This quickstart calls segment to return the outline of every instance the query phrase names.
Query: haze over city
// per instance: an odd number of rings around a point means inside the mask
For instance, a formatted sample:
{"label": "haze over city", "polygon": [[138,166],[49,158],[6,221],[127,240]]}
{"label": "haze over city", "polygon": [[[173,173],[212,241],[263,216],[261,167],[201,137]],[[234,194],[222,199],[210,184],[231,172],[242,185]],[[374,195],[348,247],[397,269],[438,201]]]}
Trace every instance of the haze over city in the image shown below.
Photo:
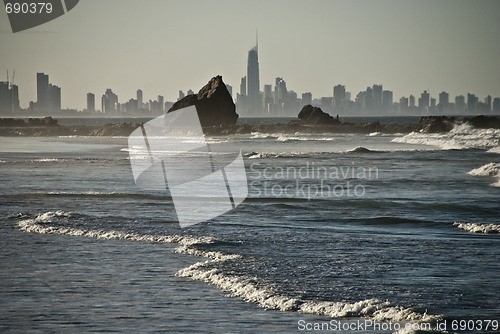
{"label": "haze over city", "polygon": [[425,89],[435,97],[443,90],[452,96],[474,93],[482,100],[486,95],[500,96],[500,46],[496,41],[500,25],[500,1],[262,1],[244,2],[222,1],[102,1],[88,0],[79,4],[74,10],[56,20],[20,33],[12,34],[5,13],[0,15],[0,81],[6,80],[6,71],[16,69],[15,84],[20,87],[21,107],[27,108],[29,101],[36,101],[36,72],[48,73],[52,84],[62,87],[61,108],[86,109],[86,93],[93,92],[98,99],[109,87],[124,101],[136,96],[137,89],[143,89],[145,100],[154,100],[161,94],[168,101],[176,101],[179,90],[197,90],[213,76],[219,74],[233,87],[233,97],[238,90],[241,78],[247,71],[247,53],[254,44],[256,29],[259,33],[260,90],[267,84],[274,84],[276,77],[282,77],[296,93],[311,92],[314,98],[333,95],[333,87],[341,83],[355,97],[356,93],[378,83],[394,92],[394,101],[411,94],[418,96]]}

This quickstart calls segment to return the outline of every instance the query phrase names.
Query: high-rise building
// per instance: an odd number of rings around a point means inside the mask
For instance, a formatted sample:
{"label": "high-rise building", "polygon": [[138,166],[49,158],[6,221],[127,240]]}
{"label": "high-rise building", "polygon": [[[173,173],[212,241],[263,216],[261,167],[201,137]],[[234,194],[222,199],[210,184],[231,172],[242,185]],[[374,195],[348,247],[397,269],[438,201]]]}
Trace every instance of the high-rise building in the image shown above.
{"label": "high-rise building", "polygon": [[427,112],[429,110],[430,102],[430,94],[425,90],[422,94],[421,92],[421,96],[418,101],[418,109],[421,111]]}
{"label": "high-rise building", "polygon": [[311,92],[307,92],[302,94],[302,104],[305,105],[311,105],[312,103],[312,94]]}
{"label": "high-rise building", "polygon": [[484,103],[486,104],[487,112],[491,112],[492,108],[492,98],[489,94],[487,97],[485,97]]}
{"label": "high-rise building", "polygon": [[404,97],[401,97],[399,101],[399,111],[402,113],[408,112],[409,102],[408,98]]}
{"label": "high-rise building", "polygon": [[455,97],[455,113],[457,114],[461,114],[465,113],[466,109],[465,98],[463,95],[460,95]]}
{"label": "high-rise building", "polygon": [[61,88],[55,85],[49,84],[49,76],[43,73],[37,73],[37,100],[36,107],[38,111],[46,112],[49,111],[61,111]]}
{"label": "high-rise building", "polygon": [[0,82],[0,112],[2,113],[6,113],[11,111],[11,99],[9,89],[9,84],[6,80],[6,82]]}
{"label": "high-rise building", "polygon": [[274,113],[274,99],[272,91],[272,85],[264,85],[264,110],[266,114],[270,114],[269,115]]}
{"label": "high-rise building", "polygon": [[275,97],[276,111],[281,115],[285,114],[287,101],[287,90],[286,83],[282,78],[278,77],[275,80]]}
{"label": "high-rise building", "polygon": [[240,95],[242,96],[246,96],[247,94],[246,78],[248,78],[245,76],[241,78],[240,89]]}
{"label": "high-rise building", "polygon": [[374,84],[372,88],[372,110],[376,112],[380,112],[382,107],[382,98],[383,86]]}
{"label": "high-rise building", "polygon": [[87,111],[90,112],[95,112],[95,95],[92,93],[87,93]]}
{"label": "high-rise building", "polygon": [[449,106],[449,95],[448,93],[443,91],[439,95],[439,101],[437,106],[439,113],[444,113],[448,112]]}
{"label": "high-rise building", "polygon": [[102,97],[101,101],[102,107],[101,111],[104,113],[114,112],[119,110],[118,100],[118,96],[112,92],[112,90],[108,88],[105,93]]}
{"label": "high-rise building", "polygon": [[500,98],[496,97],[493,101],[492,109],[494,113],[500,114]]}
{"label": "high-rise building", "polygon": [[36,105],[38,110],[41,111],[47,111],[49,108],[49,76],[43,73],[37,73],[37,101]]}
{"label": "high-rise building", "polygon": [[389,113],[392,111],[393,97],[393,92],[388,90],[384,90],[382,94],[382,104],[383,110],[381,110],[385,113]]}
{"label": "high-rise building", "polygon": [[47,108],[51,111],[60,111],[61,109],[61,88],[57,86],[50,84],[49,83],[49,88],[48,92],[49,98],[49,108]]}
{"label": "high-rise building", "polygon": [[410,95],[409,98],[409,107],[410,109],[414,109],[416,106],[415,101],[415,97],[412,95]]}
{"label": "high-rise building", "polygon": [[333,93],[334,106],[334,110],[338,111],[342,111],[343,109],[343,104],[345,100],[346,91],[345,90],[345,86],[339,84],[339,85],[334,86]]}
{"label": "high-rise building", "polygon": [[470,113],[474,113],[476,110],[476,106],[478,103],[478,99],[475,95],[475,94],[468,93],[467,96],[467,112]]}
{"label": "high-rise building", "polygon": [[259,114],[262,110],[262,102],[260,90],[259,68],[258,55],[258,41],[255,46],[248,52],[247,77],[248,103],[248,111],[252,114]]}
{"label": "high-rise building", "polygon": [[17,85],[15,85],[11,84],[10,89],[10,94],[12,106],[11,112],[16,112],[20,110],[19,90]]}
{"label": "high-rise building", "polygon": [[143,109],[143,91],[140,89],[138,89],[136,94],[137,102],[137,108],[138,110]]}

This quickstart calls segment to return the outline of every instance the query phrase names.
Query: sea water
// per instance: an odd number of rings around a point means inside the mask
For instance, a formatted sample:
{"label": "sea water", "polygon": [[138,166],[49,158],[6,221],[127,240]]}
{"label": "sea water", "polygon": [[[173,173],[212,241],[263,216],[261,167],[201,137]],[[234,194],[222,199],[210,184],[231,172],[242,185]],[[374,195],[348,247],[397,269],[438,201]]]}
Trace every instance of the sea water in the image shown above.
{"label": "sea water", "polygon": [[234,333],[299,332],[318,329],[341,332],[402,332],[406,325],[423,326],[428,323],[440,330],[482,332],[500,319],[500,131],[459,125],[446,134],[270,134],[256,133],[209,138],[209,143],[228,142],[243,149],[250,196],[237,208],[210,221],[182,229],[176,221],[175,209],[167,192],[138,190],[130,166],[126,137],[0,138],[0,229],[1,233],[0,272],[0,330],[10,332],[192,332]]}

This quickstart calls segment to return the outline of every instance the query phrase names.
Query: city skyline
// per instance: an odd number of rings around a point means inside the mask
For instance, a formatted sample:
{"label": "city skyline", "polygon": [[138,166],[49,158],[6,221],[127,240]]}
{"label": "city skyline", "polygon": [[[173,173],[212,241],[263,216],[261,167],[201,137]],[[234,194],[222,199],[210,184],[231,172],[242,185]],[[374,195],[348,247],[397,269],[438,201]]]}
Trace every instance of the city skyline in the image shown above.
{"label": "city skyline", "polygon": [[[410,115],[415,112],[420,115],[431,114],[437,115],[500,114],[500,98],[489,95],[482,99],[473,93],[455,96],[454,101],[448,92],[442,90],[437,97],[425,90],[419,94],[403,96],[395,100],[393,91],[383,89],[383,84],[374,84],[357,93],[354,99],[344,85],[338,84],[333,87],[333,96],[321,97],[313,97],[312,92],[303,92],[300,97],[293,89],[287,89],[286,82],[282,77],[275,78],[275,86],[264,84],[264,91],[260,90],[259,77],[258,49],[256,44],[248,53],[247,75],[241,78],[240,93],[232,94],[232,85],[225,84],[236,105],[236,110],[242,117],[260,117],[264,116],[283,117],[294,117],[302,107],[308,104],[322,108],[326,112],[344,116],[355,115]],[[135,99],[131,98],[126,102],[127,98],[120,100],[111,88],[107,88],[101,98],[100,109],[96,108],[95,94],[91,92],[86,93],[86,108],[80,110],[73,108],[61,109],[61,87],[49,83],[49,75],[44,73],[36,73],[37,100],[29,102],[29,108],[22,109],[19,105],[19,87],[10,81],[4,82],[0,81],[0,115],[35,115],[43,113],[56,113],[65,112],[65,116],[76,115],[86,111],[86,115],[159,115],[169,109],[175,101],[166,101],[162,95],[158,95],[157,99],[144,102],[142,89],[137,89]],[[177,101],[187,95],[179,89]],[[196,94],[193,90],[189,89],[186,94]],[[252,90],[246,88],[253,85]]]}
{"label": "city skyline", "polygon": [[[144,100],[154,100],[159,95],[165,96],[165,100],[175,101],[178,92],[203,86],[209,78],[220,73],[232,87],[238,87],[247,64],[241,58],[251,47],[257,28],[259,32],[260,83],[274,83],[276,77],[283,77],[296,92],[311,92],[313,96],[332,96],[332,85],[343,84],[354,94],[376,83],[382,83],[393,90],[395,98],[426,90],[436,95],[445,89],[452,97],[473,92],[482,99],[486,95],[497,96],[500,89],[500,46],[495,42],[500,26],[498,16],[500,5],[498,1],[444,1],[301,1],[245,2],[217,1],[209,3],[194,1],[141,2],[108,0],[103,2],[89,0],[81,3],[75,9],[58,19],[24,32],[12,34],[5,13],[0,14],[0,41],[3,46],[0,51],[0,81],[5,81],[3,71],[16,69],[16,83],[21,89],[21,106],[27,109],[29,101],[36,101],[36,84],[31,81],[35,72],[50,73],[53,83],[63,88],[62,108],[85,109],[87,91],[99,95],[110,87],[119,96],[133,97],[138,88],[144,90]],[[189,20],[181,14],[187,7],[191,9]]]}

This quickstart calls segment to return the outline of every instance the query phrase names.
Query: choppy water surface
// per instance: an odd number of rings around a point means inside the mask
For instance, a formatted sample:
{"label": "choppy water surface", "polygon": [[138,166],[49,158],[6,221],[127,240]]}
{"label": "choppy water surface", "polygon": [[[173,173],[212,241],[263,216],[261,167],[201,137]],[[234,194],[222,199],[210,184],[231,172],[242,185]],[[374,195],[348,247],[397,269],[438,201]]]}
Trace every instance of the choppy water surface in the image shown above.
{"label": "choppy water surface", "polygon": [[[138,189],[133,182],[125,138],[0,138],[0,206],[2,241],[0,284],[0,329],[13,332],[46,331],[78,331],[297,332],[300,320],[315,322],[370,320],[384,322],[443,322],[500,319],[500,227],[500,154],[500,131],[458,126],[448,134],[370,135],[290,135],[257,133],[215,138],[211,142],[228,141],[243,148],[250,196],[234,210],[211,221],[184,229],[179,228],[169,194]],[[359,332],[377,332],[368,328]]]}

